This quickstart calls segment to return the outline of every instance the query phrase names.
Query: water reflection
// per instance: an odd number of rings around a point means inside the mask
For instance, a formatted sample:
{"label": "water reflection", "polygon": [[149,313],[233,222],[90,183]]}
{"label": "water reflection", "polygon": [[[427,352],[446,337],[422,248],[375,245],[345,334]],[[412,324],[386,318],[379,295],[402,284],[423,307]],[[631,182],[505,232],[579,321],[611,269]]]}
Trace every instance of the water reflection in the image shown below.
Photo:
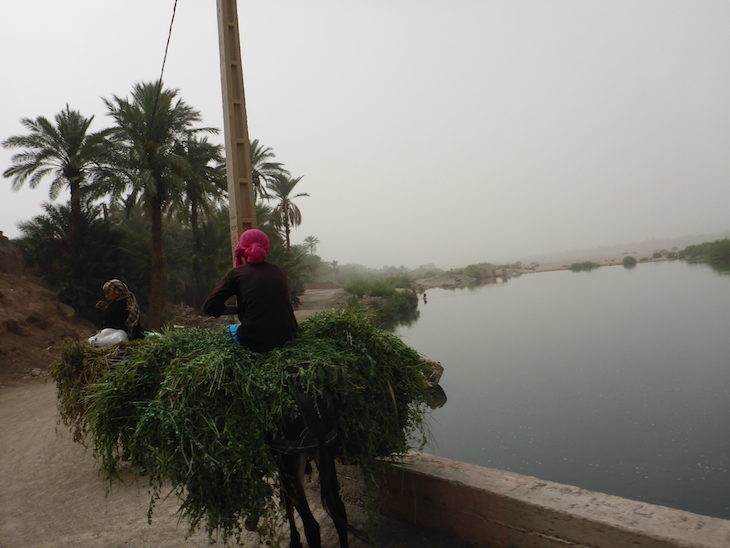
{"label": "water reflection", "polygon": [[730,262],[726,261],[718,261],[710,263],[709,262],[709,266],[717,273],[724,275],[730,275]]}
{"label": "water reflection", "polygon": [[730,339],[726,333],[730,318],[728,278],[705,266],[676,262],[644,263],[633,269],[603,267],[583,276],[566,271],[529,274],[511,283],[488,284],[459,290],[430,290],[418,323],[398,330],[405,342],[446,367],[441,383],[449,397],[448,404],[434,412],[432,430],[436,443],[426,452],[712,516],[730,518],[730,436]]}
{"label": "water reflection", "polygon": [[383,311],[380,317],[381,324],[380,325],[382,329],[393,332],[400,327],[404,327],[404,328],[412,326],[417,322],[420,316],[420,310],[417,308],[408,308],[407,307]]}
{"label": "water reflection", "polygon": [[443,407],[447,401],[447,397],[445,391],[441,386],[437,384],[431,388],[429,394],[428,393],[429,399],[428,404],[431,409],[435,409]]}

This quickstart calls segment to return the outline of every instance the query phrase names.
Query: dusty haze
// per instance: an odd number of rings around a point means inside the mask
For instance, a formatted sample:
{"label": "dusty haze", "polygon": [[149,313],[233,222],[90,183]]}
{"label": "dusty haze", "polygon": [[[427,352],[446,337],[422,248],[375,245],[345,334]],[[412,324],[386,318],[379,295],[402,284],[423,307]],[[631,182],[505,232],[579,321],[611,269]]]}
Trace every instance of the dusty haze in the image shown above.
{"label": "dusty haze", "polygon": [[[250,135],[271,147],[294,176],[305,175],[297,190],[312,195],[298,200],[304,222],[292,237],[296,243],[313,234],[321,241],[316,252],[324,259],[370,266],[435,264],[443,269],[478,262],[509,262],[541,254],[694,234],[713,234],[728,230],[727,204],[730,200],[730,3],[723,0],[619,0],[531,2],[402,0],[362,2],[326,0],[281,0],[275,3],[238,2]],[[0,6],[0,70],[6,77],[0,114],[0,139],[23,132],[20,117],[53,116],[67,105],[95,118],[92,130],[109,126],[100,97],[128,96],[133,82],[158,78],[174,1],[129,0],[122,6],[111,2],[31,0]],[[178,4],[164,81],[204,115],[206,125],[222,127],[216,5],[214,0]],[[0,230],[16,238],[16,223],[40,213],[40,204],[48,198],[48,184],[11,194],[9,179],[0,181]],[[9,167],[11,151],[1,149],[0,169]]]}

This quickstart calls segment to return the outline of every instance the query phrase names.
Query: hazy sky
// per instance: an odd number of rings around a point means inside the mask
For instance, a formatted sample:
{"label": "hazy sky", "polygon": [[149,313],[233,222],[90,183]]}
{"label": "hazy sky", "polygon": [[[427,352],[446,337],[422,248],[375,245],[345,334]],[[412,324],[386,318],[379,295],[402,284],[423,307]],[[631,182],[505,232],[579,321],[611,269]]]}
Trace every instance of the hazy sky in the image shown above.
{"label": "hazy sky", "polygon": [[[304,176],[297,189],[312,195],[298,200],[304,223],[292,234],[295,244],[312,234],[321,240],[317,252],[323,259],[379,267],[386,265],[414,267],[431,262],[444,269],[480,262],[513,262],[544,253],[657,238],[717,232],[730,229],[730,3],[726,0],[573,0],[569,1],[471,0],[279,0],[264,2],[238,1],[250,136],[270,146],[294,176]],[[23,132],[20,117],[54,116],[68,104],[86,116],[95,115],[94,131],[111,125],[100,97],[128,96],[133,82],[154,80],[159,76],[174,0],[25,0],[0,6],[0,73],[3,77],[0,106],[0,139]],[[164,80],[166,86],[180,89],[183,99],[202,112],[205,125],[223,128],[215,0],[179,0]],[[11,193],[9,178],[0,180],[0,228],[10,238],[19,236],[16,223],[41,213],[40,204],[48,199],[48,184]],[[12,150],[0,149],[0,171],[9,167]]]}

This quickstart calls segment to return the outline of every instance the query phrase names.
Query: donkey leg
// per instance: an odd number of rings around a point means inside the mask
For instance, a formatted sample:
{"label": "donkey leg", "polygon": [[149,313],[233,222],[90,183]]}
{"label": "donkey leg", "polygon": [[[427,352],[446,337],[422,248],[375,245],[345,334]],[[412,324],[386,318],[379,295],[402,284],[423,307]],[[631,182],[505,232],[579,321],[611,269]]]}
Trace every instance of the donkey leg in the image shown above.
{"label": "donkey leg", "polygon": [[341,498],[339,491],[339,486],[336,473],[334,454],[331,447],[327,447],[325,450],[320,452],[318,466],[320,481],[320,487],[323,503],[327,509],[332,519],[339,538],[340,548],[348,548],[349,544],[347,535],[348,529],[348,522],[346,508]]}
{"label": "donkey leg", "polygon": [[[304,487],[304,472],[307,461],[307,457],[306,453],[302,452],[284,457],[291,462],[290,470],[295,472],[287,478],[287,489],[291,489],[288,494],[293,498],[293,503],[302,520],[305,534],[310,548],[321,548],[321,543],[320,528],[308,504]],[[297,530],[291,521],[292,532]],[[292,533],[292,541],[294,537],[294,533]],[[298,540],[299,535],[296,532]]]}
{"label": "donkey leg", "polygon": [[292,497],[295,496],[296,488],[294,479],[296,472],[296,460],[292,455],[281,456],[280,465],[280,478],[281,486],[280,495],[285,508],[287,518],[290,528],[290,548],[302,548],[301,539],[295,520],[294,511],[294,502]]}
{"label": "donkey leg", "polygon": [[289,548],[303,548],[301,542],[301,538],[296,526],[293,501],[284,488],[281,491],[281,496],[284,503],[288,522],[290,527],[290,541]]}

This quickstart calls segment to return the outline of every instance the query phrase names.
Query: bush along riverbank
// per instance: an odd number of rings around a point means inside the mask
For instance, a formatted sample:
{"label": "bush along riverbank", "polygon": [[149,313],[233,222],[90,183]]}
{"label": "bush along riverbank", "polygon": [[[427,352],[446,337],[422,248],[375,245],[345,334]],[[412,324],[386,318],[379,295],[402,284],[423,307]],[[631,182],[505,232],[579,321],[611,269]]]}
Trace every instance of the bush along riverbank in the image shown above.
{"label": "bush along riverbank", "polygon": [[364,310],[373,315],[373,321],[381,328],[391,331],[399,325],[410,325],[419,318],[418,303],[418,297],[413,289],[411,279],[392,278],[384,280],[376,281],[356,280],[346,285],[344,289],[352,295],[348,301],[348,307]]}

